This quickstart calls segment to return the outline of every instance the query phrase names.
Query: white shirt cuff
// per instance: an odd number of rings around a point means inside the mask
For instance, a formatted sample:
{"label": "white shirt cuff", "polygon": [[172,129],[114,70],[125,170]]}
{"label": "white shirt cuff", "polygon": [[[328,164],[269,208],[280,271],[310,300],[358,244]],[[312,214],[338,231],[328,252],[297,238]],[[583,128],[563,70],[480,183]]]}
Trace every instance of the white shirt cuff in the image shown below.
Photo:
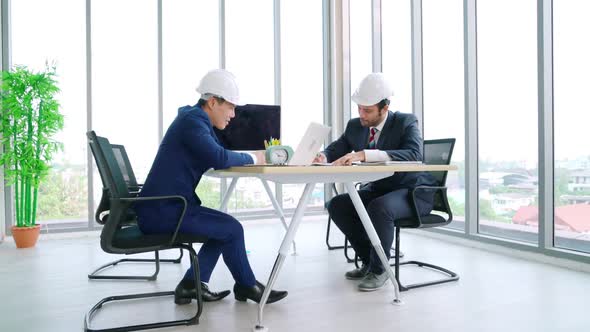
{"label": "white shirt cuff", "polygon": [[387,153],[387,152],[380,150],[370,149],[366,149],[364,150],[365,156],[365,161],[368,162],[390,161],[391,159]]}
{"label": "white shirt cuff", "polygon": [[257,164],[257,158],[255,154],[246,152],[247,154],[251,156],[253,160],[253,164]]}

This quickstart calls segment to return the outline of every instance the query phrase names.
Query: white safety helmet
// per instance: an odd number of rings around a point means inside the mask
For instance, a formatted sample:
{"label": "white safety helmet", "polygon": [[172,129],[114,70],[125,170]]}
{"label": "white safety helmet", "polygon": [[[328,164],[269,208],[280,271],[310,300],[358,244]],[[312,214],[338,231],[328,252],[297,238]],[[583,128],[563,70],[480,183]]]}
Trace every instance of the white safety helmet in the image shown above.
{"label": "white safety helmet", "polygon": [[371,106],[379,103],[381,100],[390,98],[393,94],[393,89],[383,73],[371,73],[362,80],[352,96],[352,100],[358,105],[367,106]]}
{"label": "white safety helmet", "polygon": [[216,69],[208,72],[201,80],[196,90],[201,96],[208,95],[213,95],[222,98],[235,105],[239,105],[239,91],[237,82],[235,76],[228,71],[221,69]]}

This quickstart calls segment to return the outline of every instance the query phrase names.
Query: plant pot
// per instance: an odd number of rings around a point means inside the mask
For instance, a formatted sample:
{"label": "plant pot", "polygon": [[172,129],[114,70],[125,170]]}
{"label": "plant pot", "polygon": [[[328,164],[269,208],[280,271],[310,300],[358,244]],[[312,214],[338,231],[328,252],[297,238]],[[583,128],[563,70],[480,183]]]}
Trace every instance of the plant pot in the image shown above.
{"label": "plant pot", "polygon": [[29,248],[35,246],[39,236],[40,230],[40,225],[36,225],[32,227],[22,227],[12,226],[11,231],[16,244],[16,248]]}

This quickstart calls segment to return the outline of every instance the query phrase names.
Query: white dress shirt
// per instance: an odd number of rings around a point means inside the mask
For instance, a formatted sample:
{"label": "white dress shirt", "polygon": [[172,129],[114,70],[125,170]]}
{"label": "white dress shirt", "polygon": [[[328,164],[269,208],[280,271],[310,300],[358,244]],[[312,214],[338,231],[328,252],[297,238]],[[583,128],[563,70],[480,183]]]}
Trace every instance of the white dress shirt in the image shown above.
{"label": "white dress shirt", "polygon": [[[371,162],[388,161],[392,160],[386,152],[381,150],[373,149],[364,149],[365,157],[365,162]],[[387,119],[387,115],[378,126],[374,127],[370,127],[377,129],[374,139],[376,146],[379,139],[383,128],[385,123]]]}

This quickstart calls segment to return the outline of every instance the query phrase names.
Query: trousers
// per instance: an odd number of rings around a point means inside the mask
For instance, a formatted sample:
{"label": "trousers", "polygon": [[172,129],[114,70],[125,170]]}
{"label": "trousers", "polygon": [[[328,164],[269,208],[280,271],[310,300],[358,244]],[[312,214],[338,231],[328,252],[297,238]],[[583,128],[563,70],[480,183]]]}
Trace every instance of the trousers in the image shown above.
{"label": "trousers", "polygon": [[[207,241],[203,244],[198,253],[201,281],[208,282],[221,254],[226,265],[237,284],[249,287],[256,285],[256,280],[248,260],[245,247],[244,234],[243,228],[239,221],[230,215],[220,211],[200,206],[189,206],[182,221],[179,232],[209,237]],[[176,223],[164,222],[155,218],[143,218],[139,215],[139,228],[146,234],[172,233],[176,227]],[[184,279],[192,279],[194,266],[191,266],[185,273]]]}
{"label": "trousers", "polygon": [[[366,209],[388,259],[390,258],[390,249],[394,240],[395,228],[394,220],[402,218],[408,218],[415,215],[408,199],[409,189],[400,189],[385,193],[360,189],[358,193]],[[377,274],[384,273],[384,268],[377,255],[360,220],[349,194],[340,194],[331,199],[327,207],[333,221],[349,240],[354,250],[364,264],[368,264],[370,271]],[[421,215],[426,215],[432,210],[433,202],[421,201],[418,207]]]}

